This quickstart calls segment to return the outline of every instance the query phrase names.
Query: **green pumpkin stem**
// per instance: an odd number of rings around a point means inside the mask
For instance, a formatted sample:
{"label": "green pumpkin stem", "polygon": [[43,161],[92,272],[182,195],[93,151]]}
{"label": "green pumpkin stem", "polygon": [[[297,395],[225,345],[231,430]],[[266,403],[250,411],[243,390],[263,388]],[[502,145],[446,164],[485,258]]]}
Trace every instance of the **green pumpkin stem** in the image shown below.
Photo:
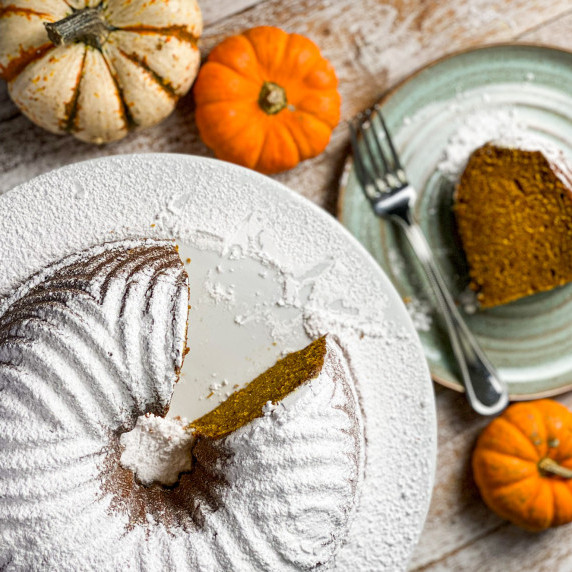
{"label": "green pumpkin stem", "polygon": [[110,27],[106,23],[100,10],[96,8],[86,8],[86,9],[75,11],[69,16],[56,22],[44,24],[49,38],[56,46],[67,45],[78,42],[82,42],[98,49],[104,44],[110,31]]}
{"label": "green pumpkin stem", "polygon": [[264,82],[260,92],[258,101],[259,105],[264,112],[270,115],[278,113],[287,106],[287,99],[285,90],[280,86],[272,82]]}
{"label": "green pumpkin stem", "polygon": [[549,457],[545,457],[538,462],[538,466],[541,472],[545,474],[558,476],[567,479],[572,479],[572,469],[569,469],[560,465],[555,461]]}

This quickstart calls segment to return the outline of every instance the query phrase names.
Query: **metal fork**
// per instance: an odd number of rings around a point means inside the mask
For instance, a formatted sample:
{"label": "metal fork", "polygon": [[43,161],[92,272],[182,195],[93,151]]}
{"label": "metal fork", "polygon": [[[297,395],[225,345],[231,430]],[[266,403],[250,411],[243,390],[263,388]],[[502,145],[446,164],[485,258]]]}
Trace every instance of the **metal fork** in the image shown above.
{"label": "metal fork", "polygon": [[418,224],[414,219],[412,211],[417,195],[416,189],[410,185],[378,105],[358,116],[355,122],[349,124],[355,169],[358,179],[376,215],[394,222],[403,230],[421,264],[430,285],[447,330],[453,352],[456,358],[469,403],[476,412],[483,415],[493,415],[503,410],[508,405],[508,391],[505,383],[501,381],[493,366],[488,360],[460,314],[441,274],[428,244]]}

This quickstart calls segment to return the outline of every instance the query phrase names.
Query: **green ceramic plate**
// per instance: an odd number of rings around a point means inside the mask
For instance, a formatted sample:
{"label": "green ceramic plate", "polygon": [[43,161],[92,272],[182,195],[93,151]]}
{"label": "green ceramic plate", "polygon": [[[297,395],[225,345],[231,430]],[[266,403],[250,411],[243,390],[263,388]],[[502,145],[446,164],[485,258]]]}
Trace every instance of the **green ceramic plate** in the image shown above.
{"label": "green ceramic plate", "polygon": [[[468,283],[467,268],[459,244],[451,208],[455,181],[471,151],[487,141],[513,136],[539,139],[560,149],[572,160],[572,53],[536,46],[498,45],[457,54],[425,67],[384,96],[381,102],[383,112],[410,179],[419,192],[416,214],[454,295],[462,299]],[[497,308],[466,315],[467,323],[508,385],[512,399],[524,399],[557,394],[572,389],[572,283],[551,292],[540,294]],[[454,359],[420,270],[399,229],[375,217],[363,196],[349,158],[341,185],[338,218],[364,245],[384,269],[407,304],[421,339],[434,380],[458,391],[462,389]]]}

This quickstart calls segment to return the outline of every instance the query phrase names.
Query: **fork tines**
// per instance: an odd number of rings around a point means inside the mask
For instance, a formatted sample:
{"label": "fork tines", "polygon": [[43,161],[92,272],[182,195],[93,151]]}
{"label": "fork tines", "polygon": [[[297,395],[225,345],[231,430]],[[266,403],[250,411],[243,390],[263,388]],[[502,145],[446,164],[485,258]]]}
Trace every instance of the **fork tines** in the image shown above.
{"label": "fork tines", "polygon": [[355,121],[349,125],[356,172],[359,180],[370,199],[378,198],[382,194],[400,189],[408,185],[407,179],[384,119],[377,105],[360,114]]}

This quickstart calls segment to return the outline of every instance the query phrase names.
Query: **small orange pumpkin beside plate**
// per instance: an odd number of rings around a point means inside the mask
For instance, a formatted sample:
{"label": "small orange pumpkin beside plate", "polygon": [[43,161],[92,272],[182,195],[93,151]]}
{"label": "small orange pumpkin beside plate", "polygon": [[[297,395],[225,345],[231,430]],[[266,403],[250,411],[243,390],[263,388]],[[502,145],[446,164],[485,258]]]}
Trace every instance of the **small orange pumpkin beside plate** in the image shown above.
{"label": "small orange pumpkin beside plate", "polygon": [[484,500],[489,507],[500,516],[527,530],[538,531],[572,522],[572,413],[564,406],[552,400],[539,400],[514,404],[488,425],[479,437],[472,459],[474,478]]}
{"label": "small orange pumpkin beside plate", "polygon": [[275,27],[261,26],[227,38],[212,50],[205,65],[201,69],[194,88],[196,107],[196,120],[200,135],[205,144],[213,150],[218,158],[270,174],[293,168],[301,161],[316,156],[328,145],[333,128],[339,123],[341,98],[337,90],[338,81],[334,69],[311,40],[297,34],[289,34]]}

